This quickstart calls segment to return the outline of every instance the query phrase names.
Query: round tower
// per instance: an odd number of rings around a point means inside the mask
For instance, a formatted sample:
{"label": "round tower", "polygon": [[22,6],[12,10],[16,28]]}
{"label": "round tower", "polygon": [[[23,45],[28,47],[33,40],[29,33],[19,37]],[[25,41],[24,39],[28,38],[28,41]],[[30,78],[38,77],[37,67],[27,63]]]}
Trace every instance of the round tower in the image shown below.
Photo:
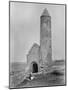
{"label": "round tower", "polygon": [[47,9],[44,9],[44,10],[40,18],[40,23],[41,21],[40,26],[40,30],[41,28],[40,33],[40,59],[42,60],[43,64],[45,63],[46,64],[50,64],[52,60],[52,53],[51,40],[51,16],[49,14]]}

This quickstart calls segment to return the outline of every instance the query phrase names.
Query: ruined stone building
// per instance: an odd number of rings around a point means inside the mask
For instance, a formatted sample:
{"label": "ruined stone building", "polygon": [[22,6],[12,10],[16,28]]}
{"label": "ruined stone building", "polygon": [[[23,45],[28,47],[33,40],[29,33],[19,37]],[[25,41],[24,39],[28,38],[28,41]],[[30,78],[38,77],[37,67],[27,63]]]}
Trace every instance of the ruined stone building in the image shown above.
{"label": "ruined stone building", "polygon": [[40,47],[38,44],[34,43],[32,47],[29,51],[27,57],[27,65],[29,68],[29,72],[36,73],[40,72],[48,67],[52,61],[52,54],[51,39],[51,17],[48,12],[47,9],[44,9],[44,10],[41,16],[40,17]]}

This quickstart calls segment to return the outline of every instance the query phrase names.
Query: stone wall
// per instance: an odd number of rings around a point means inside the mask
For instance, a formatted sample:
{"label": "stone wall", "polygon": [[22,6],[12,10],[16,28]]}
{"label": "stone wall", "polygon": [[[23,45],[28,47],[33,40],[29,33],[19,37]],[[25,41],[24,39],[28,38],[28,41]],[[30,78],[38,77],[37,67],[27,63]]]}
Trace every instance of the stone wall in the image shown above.
{"label": "stone wall", "polygon": [[30,67],[30,71],[32,71],[32,65],[34,62],[38,64],[38,70],[39,68],[39,45],[35,43],[35,45],[34,43],[31,49],[30,49],[28,53],[27,58],[28,67]]}

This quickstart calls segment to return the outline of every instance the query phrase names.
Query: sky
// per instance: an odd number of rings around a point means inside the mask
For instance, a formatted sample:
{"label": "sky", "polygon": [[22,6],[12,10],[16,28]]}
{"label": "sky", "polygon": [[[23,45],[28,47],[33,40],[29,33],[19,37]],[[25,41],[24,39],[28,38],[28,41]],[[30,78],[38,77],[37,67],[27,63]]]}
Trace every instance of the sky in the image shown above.
{"label": "sky", "polygon": [[40,45],[40,17],[42,14],[45,8],[47,8],[48,11],[51,17],[51,26],[52,42],[52,59],[54,60],[59,59],[57,60],[61,59],[65,59],[65,6],[63,5],[57,5],[45,4],[29,3],[25,3],[11,2],[10,5],[10,62],[26,62],[27,60],[27,56],[25,56],[29,53],[28,52],[34,43],[36,43]]}

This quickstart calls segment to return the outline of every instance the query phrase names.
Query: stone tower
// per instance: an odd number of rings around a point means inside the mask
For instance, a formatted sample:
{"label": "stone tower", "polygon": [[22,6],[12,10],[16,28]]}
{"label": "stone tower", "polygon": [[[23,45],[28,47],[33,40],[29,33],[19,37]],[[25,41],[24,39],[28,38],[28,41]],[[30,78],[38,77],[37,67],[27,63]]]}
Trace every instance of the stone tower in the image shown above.
{"label": "stone tower", "polygon": [[51,41],[51,17],[48,12],[47,9],[44,9],[44,10],[40,18],[40,30],[41,28],[40,33],[40,60],[42,60],[43,64],[45,63],[46,64],[50,64],[52,61],[52,54]]}

